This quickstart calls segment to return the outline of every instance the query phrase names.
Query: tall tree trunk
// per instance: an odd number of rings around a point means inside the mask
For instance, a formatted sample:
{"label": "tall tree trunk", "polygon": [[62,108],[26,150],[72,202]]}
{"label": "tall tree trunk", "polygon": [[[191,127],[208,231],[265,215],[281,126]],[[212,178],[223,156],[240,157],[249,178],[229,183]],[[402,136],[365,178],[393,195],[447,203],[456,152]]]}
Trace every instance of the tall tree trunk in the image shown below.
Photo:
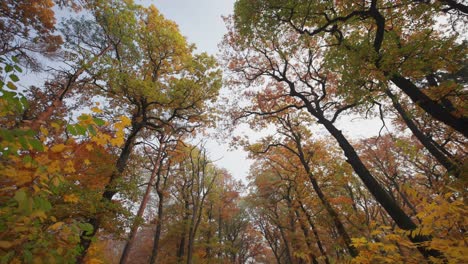
{"label": "tall tree trunk", "polygon": [[[321,116],[319,116],[319,122],[323,124],[330,133],[337,141],[344,152],[348,162],[366,186],[369,191],[379,203],[387,212],[401,229],[411,231],[415,230],[418,227],[396,202],[382,187],[378,182],[371,174],[362,162],[352,146],[340,130],[339,130],[328,120]],[[414,234],[410,234],[409,238],[412,242],[418,245],[423,242],[431,241],[431,237]],[[433,250],[420,246],[418,248],[423,255],[427,258],[430,256],[436,257],[440,257],[441,253],[435,250]]]}
{"label": "tall tree trunk", "polygon": [[209,222],[210,226],[208,226],[208,232],[206,238],[206,256],[205,258],[207,259],[208,263],[211,263],[212,253],[212,249],[211,240],[213,236],[212,232],[211,225],[212,220],[214,220],[213,215],[213,203],[210,203],[210,207],[208,213],[208,224]]}
{"label": "tall tree trunk", "polygon": [[395,74],[389,79],[407,95],[411,98],[412,101],[435,119],[449,126],[458,131],[468,138],[468,118],[461,116],[459,117],[454,114],[443,106],[443,105],[432,99],[425,94],[415,85],[408,79],[398,74]]}
{"label": "tall tree trunk", "polygon": [[188,200],[185,200],[184,206],[185,212],[184,211],[183,226],[183,230],[179,247],[177,254],[178,263],[182,263],[183,258],[185,254],[185,248],[186,240],[187,232],[186,234],[187,229],[187,225],[189,220],[189,204]]}
{"label": "tall tree trunk", "polygon": [[164,207],[163,206],[164,200],[164,196],[163,192],[159,191],[157,192],[159,200],[158,208],[158,212],[156,224],[156,228],[154,237],[153,244],[151,259],[150,263],[152,264],[156,264],[157,263],[157,259],[159,248],[159,243],[162,229],[162,225],[163,215],[164,217],[163,211]]}
{"label": "tall tree trunk", "polygon": [[[112,172],[109,182],[105,185],[105,190],[102,196],[102,200],[106,202],[110,202],[113,196],[116,192],[113,185],[118,178],[122,174],[126,167],[135,142],[137,136],[143,127],[143,123],[133,123],[131,131],[124,144],[124,146],[118,159],[116,163],[116,170]],[[100,220],[96,217],[92,217],[87,223],[93,226],[93,230],[90,235],[85,236],[83,233],[80,237],[80,247],[82,251],[77,257],[77,263],[83,263],[85,257],[88,249],[91,244],[91,239],[94,237],[98,230],[100,225]]]}
{"label": "tall tree trunk", "polygon": [[[158,181],[161,172],[162,154],[163,148],[161,142],[158,151],[157,158],[150,176],[149,182],[144,195],[137,214],[137,219],[142,218],[146,207],[149,200],[152,188],[157,175],[158,175]],[[123,252],[120,259],[120,264],[124,264],[128,262],[129,255],[135,239],[139,225],[137,223],[133,223],[130,232],[128,241],[125,245]]]}
{"label": "tall tree trunk", "polygon": [[458,165],[447,157],[435,146],[434,146],[432,142],[417,126],[410,117],[408,113],[405,111],[395,95],[388,89],[384,91],[391,100],[394,107],[398,112],[406,124],[407,126],[421,143],[432,155],[442,166],[444,166],[447,171],[452,174],[456,177],[459,177],[461,171]]}
{"label": "tall tree trunk", "polygon": [[316,257],[312,252],[312,244],[310,240],[309,230],[303,220],[298,210],[296,208],[294,211],[299,222],[301,229],[303,233],[306,244],[309,251],[310,251],[309,256],[313,264],[318,264]]}
{"label": "tall tree trunk", "polygon": [[[169,176],[170,172],[171,164],[170,159],[167,166],[166,174],[163,178],[162,187],[161,184],[161,178],[159,173],[156,183],[156,190],[158,197],[158,209],[156,223],[156,227],[154,235],[152,252],[151,257],[150,263],[155,264],[157,263],[157,259],[159,251],[159,245],[162,229],[163,220],[164,214],[164,204],[165,200],[164,193],[166,190],[167,184],[167,180]],[[162,162],[161,164],[160,166],[162,166]]]}
{"label": "tall tree trunk", "polygon": [[290,131],[294,137],[297,150],[297,154],[303,167],[306,172],[314,190],[319,198],[322,204],[325,208],[327,212],[330,216],[339,234],[343,240],[351,256],[354,257],[358,256],[359,253],[356,248],[352,245],[352,241],[343,224],[339,217],[338,213],[335,210],[331,205],[321,189],[306,159],[302,146],[301,137],[295,132],[291,126],[289,126]]}
{"label": "tall tree trunk", "polygon": [[325,263],[327,264],[330,264],[329,258],[324,249],[320,238],[314,223],[311,216],[310,216],[302,202],[300,201],[299,200],[301,209],[306,216],[306,217],[311,228],[314,234],[315,239],[318,247],[323,257],[324,255],[325,259]]}

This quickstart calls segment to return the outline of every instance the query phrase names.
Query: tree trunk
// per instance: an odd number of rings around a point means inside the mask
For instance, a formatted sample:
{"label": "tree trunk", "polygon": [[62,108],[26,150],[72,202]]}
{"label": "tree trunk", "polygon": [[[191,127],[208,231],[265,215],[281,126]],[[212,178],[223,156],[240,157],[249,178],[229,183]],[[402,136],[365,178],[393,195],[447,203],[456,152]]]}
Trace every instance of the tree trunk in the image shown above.
{"label": "tree trunk", "polygon": [[187,225],[189,218],[189,203],[186,199],[184,205],[185,213],[184,211],[183,226],[183,230],[179,247],[177,254],[178,263],[182,263],[183,258],[185,254],[186,234],[187,229]]}
{"label": "tree trunk", "polygon": [[[135,142],[137,136],[143,127],[142,123],[134,123],[132,126],[131,132],[125,141],[124,146],[120,155],[116,163],[116,170],[112,172],[109,182],[105,185],[105,190],[102,196],[102,200],[108,202],[112,200],[113,195],[115,195],[116,191],[113,186],[117,178],[122,174],[126,167]],[[90,235],[85,236],[84,234],[80,235],[80,247],[82,251],[77,257],[77,263],[83,263],[85,257],[88,249],[91,244],[91,239],[94,237],[98,230],[100,225],[100,220],[94,216],[93,218],[89,219],[88,224],[93,225],[93,230]]]}
{"label": "tree trunk", "polygon": [[[303,233],[306,244],[309,251],[313,251],[312,250],[312,244],[310,240],[309,230],[303,220],[298,210],[296,208],[294,211],[299,222],[301,229]],[[318,264],[316,257],[312,252],[310,252],[309,255],[313,264]]]}
{"label": "tree trunk", "polygon": [[[159,176],[161,172],[162,154],[163,147],[161,142],[157,155],[157,159],[155,163],[154,162],[154,167],[151,173],[150,179],[138,211],[137,214],[137,219],[142,218],[147,204],[149,200],[151,191],[157,174]],[[136,236],[139,225],[136,223],[134,223],[131,228],[129,237],[128,241],[125,246],[120,260],[120,264],[124,264],[128,262],[128,258]]]}
{"label": "tree trunk", "polygon": [[301,201],[300,204],[301,209],[306,216],[309,224],[311,227],[315,237],[317,245],[323,257],[324,255],[325,259],[325,263],[327,264],[330,264],[330,262],[326,253],[323,247],[322,243],[315,226],[311,217],[308,213],[304,205],[303,205]]}
{"label": "tree trunk", "polygon": [[388,89],[385,92],[391,100],[394,107],[398,112],[406,124],[407,126],[421,143],[432,155],[448,172],[453,174],[457,179],[460,175],[460,169],[458,165],[452,161],[447,157],[435,146],[433,144],[429,138],[420,130],[410,117],[408,113],[404,110],[402,106],[398,101],[395,95]]}
{"label": "tree trunk", "polygon": [[296,147],[298,151],[298,156],[307,174],[309,179],[312,184],[313,188],[320,200],[323,205],[330,216],[339,234],[343,240],[349,252],[352,257],[357,257],[359,253],[356,248],[352,244],[351,239],[339,217],[337,212],[335,210],[331,205],[321,189],[306,159],[302,148],[300,136],[296,134],[292,127],[290,127],[292,133],[295,140]]}
{"label": "tree trunk", "polygon": [[164,197],[163,193],[160,191],[157,192],[159,200],[158,209],[158,215],[157,217],[156,228],[153,242],[153,246],[151,258],[150,264],[155,264],[157,263],[157,259],[159,248],[160,234],[161,236],[162,226],[163,212],[164,206],[163,208]]}
{"label": "tree trunk", "polygon": [[[362,162],[353,147],[344,136],[341,131],[336,128],[330,121],[321,116],[318,116],[319,122],[323,124],[330,133],[337,141],[344,152],[344,153],[347,158],[347,162],[351,165],[356,173],[366,186],[369,191],[379,203],[387,212],[401,229],[411,231],[415,230],[418,227],[389,194],[388,194],[371,174]],[[418,248],[423,255],[427,258],[430,256],[435,257],[440,257],[441,253],[435,250],[431,250],[425,247],[418,246]],[[418,244],[424,242],[431,241],[431,237],[412,234],[408,237],[413,243]]]}
{"label": "tree trunk", "polygon": [[408,79],[398,74],[395,74],[389,79],[407,95],[410,97],[413,102],[420,107],[434,118],[458,131],[468,138],[468,119],[462,116],[458,117],[445,108],[441,104],[434,100],[433,100],[425,94],[415,85]]}

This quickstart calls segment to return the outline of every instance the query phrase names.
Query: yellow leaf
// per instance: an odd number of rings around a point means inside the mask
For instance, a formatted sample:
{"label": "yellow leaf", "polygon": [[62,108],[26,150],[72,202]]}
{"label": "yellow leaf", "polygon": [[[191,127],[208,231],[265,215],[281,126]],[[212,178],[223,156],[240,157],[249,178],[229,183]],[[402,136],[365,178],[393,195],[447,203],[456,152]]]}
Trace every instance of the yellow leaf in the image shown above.
{"label": "yellow leaf", "polygon": [[63,144],[57,144],[59,145],[55,145],[50,148],[52,152],[62,152],[65,148],[66,146]]}
{"label": "yellow leaf", "polygon": [[57,130],[61,128],[62,127],[58,124],[54,122],[52,122],[51,125],[53,128],[57,129]]}
{"label": "yellow leaf", "polygon": [[89,165],[92,163],[88,160],[90,159],[85,159],[84,162],[84,164],[88,166]]}
{"label": "yellow leaf", "polygon": [[126,116],[122,116],[124,115],[120,116],[121,123],[125,126],[129,126],[131,124],[131,120]]}
{"label": "yellow leaf", "polygon": [[92,258],[88,260],[87,259],[86,264],[103,264],[105,263],[100,260],[95,258]]}
{"label": "yellow leaf", "polygon": [[42,126],[41,125],[40,130],[42,133],[43,134],[46,136],[48,135],[48,130]]}
{"label": "yellow leaf", "polygon": [[69,195],[64,195],[64,201],[67,202],[72,203],[76,203],[80,200],[79,199],[75,194],[71,194]]}
{"label": "yellow leaf", "polygon": [[74,166],[73,162],[69,160],[69,162],[68,160],[64,169],[65,172],[68,173],[72,173],[76,171],[74,167]]}
{"label": "yellow leaf", "polygon": [[102,113],[103,112],[100,108],[96,107],[92,107],[94,108],[91,108],[91,111],[95,113]]}
{"label": "yellow leaf", "polygon": [[57,230],[65,223],[63,222],[57,222],[47,228],[50,230]]}
{"label": "yellow leaf", "polygon": [[48,219],[47,218],[47,217],[45,213],[43,213],[45,212],[41,210],[37,210],[33,212],[30,216],[32,218],[37,217],[41,219],[42,220]]}
{"label": "yellow leaf", "polygon": [[35,193],[39,193],[41,191],[39,187],[35,185],[33,185],[33,190],[34,188]]}
{"label": "yellow leaf", "polygon": [[13,244],[11,242],[7,241],[0,241],[0,248],[6,249],[10,248]]}
{"label": "yellow leaf", "polygon": [[110,143],[114,146],[119,146],[123,145],[124,141],[124,139],[120,137],[115,138],[111,139]]}

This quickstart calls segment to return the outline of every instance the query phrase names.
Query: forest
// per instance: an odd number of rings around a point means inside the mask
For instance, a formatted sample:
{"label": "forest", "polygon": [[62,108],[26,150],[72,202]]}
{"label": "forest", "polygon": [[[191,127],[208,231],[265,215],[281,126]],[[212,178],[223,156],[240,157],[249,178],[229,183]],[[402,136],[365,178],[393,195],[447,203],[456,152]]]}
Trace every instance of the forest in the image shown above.
{"label": "forest", "polygon": [[[468,125],[468,62],[467,58],[468,6],[464,0],[235,0],[233,13],[223,18],[227,32],[219,46],[219,56],[197,51],[174,21],[166,18],[154,5],[146,6],[130,0],[1,0],[0,9],[0,263],[86,263],[91,264],[124,263],[233,263],[323,264],[342,263],[468,263],[467,153]],[[205,144],[214,137],[246,152],[253,163],[245,181],[218,165]],[[347,119],[372,120],[381,128],[377,136],[358,138],[348,135],[341,126]],[[247,133],[237,133],[240,127],[248,127]],[[354,123],[365,132],[366,124]]]}

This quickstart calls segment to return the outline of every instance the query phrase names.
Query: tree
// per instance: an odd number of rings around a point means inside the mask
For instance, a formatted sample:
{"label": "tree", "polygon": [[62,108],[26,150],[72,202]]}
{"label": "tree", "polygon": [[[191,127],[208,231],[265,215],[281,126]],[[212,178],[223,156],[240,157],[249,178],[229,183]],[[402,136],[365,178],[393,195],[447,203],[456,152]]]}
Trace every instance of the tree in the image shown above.
{"label": "tree", "polygon": [[[126,137],[121,151],[116,163],[116,169],[103,193],[103,199],[110,201],[117,192],[115,183],[121,178],[138,137],[143,130],[160,130],[167,126],[176,129],[182,128],[190,132],[204,121],[204,115],[207,108],[206,103],[216,97],[220,84],[220,74],[213,58],[205,54],[197,55],[192,55],[193,47],[188,45],[184,37],[179,33],[176,25],[162,16],[155,7],[145,8],[135,5],[131,1],[122,3],[102,3],[96,7],[94,12],[96,21],[100,27],[98,33],[103,34],[102,39],[108,39],[113,46],[113,54],[107,54],[100,59],[107,63],[97,65],[87,70],[93,79],[99,94],[112,99],[111,106],[131,114],[131,127]],[[94,226],[93,236],[100,224],[98,218],[90,218],[89,223]],[[90,244],[90,240],[83,237],[81,244],[85,253]]]}
{"label": "tree", "polygon": [[466,53],[466,45],[457,41],[458,33],[452,31],[446,38],[442,33],[443,25],[434,30],[425,30],[429,28],[436,28],[437,18],[446,15],[444,7],[447,2],[439,2],[428,4],[417,1],[406,1],[396,4],[391,1],[372,1],[368,3],[357,3],[353,1],[329,2],[319,2],[301,1],[286,3],[279,1],[262,0],[258,1],[237,1],[236,6],[236,26],[244,36],[271,33],[271,28],[284,27],[312,41],[320,42],[329,48],[323,50],[323,56],[327,61],[326,66],[329,71],[339,70],[341,86],[349,92],[351,87],[361,91],[364,83],[376,83],[385,87],[391,82],[410,98],[413,102],[434,118],[453,128],[467,137],[468,133],[466,129],[467,120],[460,103],[463,94],[461,85],[452,85],[447,82],[435,86],[425,83],[425,79],[447,72],[456,72],[465,65],[464,59],[457,56],[459,52]]}

